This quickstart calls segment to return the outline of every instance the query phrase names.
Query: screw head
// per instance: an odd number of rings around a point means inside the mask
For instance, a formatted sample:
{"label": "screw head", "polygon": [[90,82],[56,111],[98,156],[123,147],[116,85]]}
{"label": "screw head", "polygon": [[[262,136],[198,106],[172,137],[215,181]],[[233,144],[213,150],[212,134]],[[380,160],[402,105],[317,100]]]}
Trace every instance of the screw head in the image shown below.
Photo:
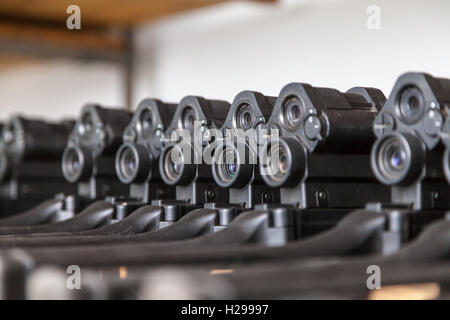
{"label": "screw head", "polygon": [[267,203],[272,201],[272,196],[270,192],[264,192],[262,195],[262,199],[264,203]]}
{"label": "screw head", "polygon": [[325,192],[321,190],[321,192],[320,190],[318,194],[319,198],[319,199],[323,200],[327,198],[325,197],[327,197]]}
{"label": "screw head", "polygon": [[308,116],[305,120],[304,127],[305,134],[308,139],[312,140],[316,140],[316,139],[320,140],[322,137],[321,138],[322,125],[320,120],[317,115],[313,114]]}
{"label": "screw head", "polygon": [[215,196],[215,195],[214,191],[209,189],[208,191],[207,189],[206,195],[208,199],[209,200],[213,199]]}

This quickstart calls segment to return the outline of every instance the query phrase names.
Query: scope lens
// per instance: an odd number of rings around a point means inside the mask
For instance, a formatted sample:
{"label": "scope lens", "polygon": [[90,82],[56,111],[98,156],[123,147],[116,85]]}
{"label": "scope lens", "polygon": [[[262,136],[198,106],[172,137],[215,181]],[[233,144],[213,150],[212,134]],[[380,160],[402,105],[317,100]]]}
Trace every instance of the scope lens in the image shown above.
{"label": "scope lens", "polygon": [[392,132],[378,139],[373,146],[371,154],[371,165],[373,172],[379,181],[387,185],[406,185],[415,181],[422,175],[425,163],[426,149],[422,140],[414,134],[405,132],[404,133],[396,132]]}
{"label": "scope lens", "polygon": [[418,121],[422,116],[424,114],[425,104],[424,98],[422,93],[417,87],[411,86],[402,90],[400,97],[399,112],[401,119],[404,123],[411,124]]}
{"label": "scope lens", "polygon": [[238,159],[234,149],[228,146],[223,148],[218,156],[220,161],[217,165],[218,172],[220,180],[227,184],[232,182],[235,178],[238,169],[237,160]]}
{"label": "scope lens", "polygon": [[264,180],[270,185],[278,187],[284,184],[290,177],[291,162],[289,152],[284,144],[277,142],[271,144],[267,144],[265,151],[265,155],[260,159],[261,174],[262,172]]}
{"label": "scope lens", "polygon": [[425,150],[422,142],[415,135],[408,133],[402,133],[394,132],[380,138],[376,141],[372,150],[371,159],[372,169],[378,180],[387,185],[406,184],[414,181],[421,175],[425,161]]}
{"label": "scope lens", "polygon": [[247,130],[253,127],[255,120],[255,118],[254,113],[252,108],[249,104],[245,103],[239,106],[236,110],[235,115],[235,123],[236,127],[240,129]]}
{"label": "scope lens", "polygon": [[174,147],[172,147],[169,151],[165,153],[164,160],[164,172],[166,177],[171,181],[176,181],[180,176],[182,172],[183,166],[183,157],[182,153],[178,148]]}
{"label": "scope lens", "polygon": [[67,148],[63,156],[62,163],[63,161],[63,171],[65,176],[68,181],[73,182],[77,181],[79,178],[81,174],[82,168],[82,163],[83,161],[80,156],[79,152],[74,148]]}
{"label": "scope lens", "polygon": [[147,109],[146,109],[141,113],[140,118],[140,122],[139,120],[140,125],[141,133],[144,138],[148,138],[152,136],[153,130],[153,120],[151,111]]}
{"label": "scope lens", "polygon": [[288,158],[286,152],[287,151],[283,148],[280,148],[280,154],[278,164],[278,170],[282,175],[286,174],[289,165],[288,162]]}
{"label": "scope lens", "polygon": [[304,177],[308,159],[306,151],[300,140],[296,137],[280,137],[277,141],[272,141],[266,145],[259,155],[259,166],[262,178],[270,187],[295,187]]}
{"label": "scope lens", "polygon": [[400,140],[395,137],[390,137],[383,142],[379,149],[378,154],[378,163],[381,173],[389,180],[396,180],[401,177],[404,171],[407,166],[407,153],[405,145]]}
{"label": "scope lens", "polygon": [[289,129],[298,129],[301,125],[302,112],[303,102],[297,97],[291,97],[286,99],[283,105],[282,110],[282,123]]}
{"label": "scope lens", "polygon": [[269,151],[269,159],[271,160],[270,167],[272,171],[270,176],[273,180],[277,181],[281,181],[285,179],[285,177],[288,173],[289,164],[288,153],[285,147],[279,144],[275,144]]}
{"label": "scope lens", "polygon": [[119,157],[119,163],[120,173],[124,179],[124,180],[129,181],[130,181],[135,177],[138,167],[138,160],[134,151],[129,147],[125,147],[122,151]]}
{"label": "scope lens", "polygon": [[236,173],[237,167],[236,169],[236,164],[228,164],[227,167],[227,172],[230,176],[234,177]]}
{"label": "scope lens", "polygon": [[404,150],[398,149],[393,149],[395,150],[391,150],[391,154],[389,156],[391,160],[390,163],[391,167],[395,170],[401,170],[403,166],[406,156]]}
{"label": "scope lens", "polygon": [[148,181],[151,177],[153,160],[147,147],[141,144],[124,143],[119,149],[116,154],[115,163],[116,174],[121,182],[126,184],[143,182]]}
{"label": "scope lens", "polygon": [[197,119],[197,115],[195,111],[192,107],[187,107],[183,110],[182,115],[182,127],[187,130],[192,131],[194,130],[194,124]]}
{"label": "scope lens", "polygon": [[215,182],[223,188],[241,188],[249,184],[253,177],[256,162],[254,158],[254,153],[252,153],[247,144],[243,141],[237,141],[233,143],[227,143],[216,148],[213,159],[212,172]]}

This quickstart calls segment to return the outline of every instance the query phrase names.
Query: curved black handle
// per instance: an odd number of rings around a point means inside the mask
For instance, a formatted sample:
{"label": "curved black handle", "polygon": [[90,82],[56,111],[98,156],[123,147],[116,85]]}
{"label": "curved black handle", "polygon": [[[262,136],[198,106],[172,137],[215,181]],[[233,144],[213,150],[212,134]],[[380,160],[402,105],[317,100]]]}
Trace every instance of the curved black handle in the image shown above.
{"label": "curved black handle", "polygon": [[0,227],[0,235],[9,235],[14,236],[23,234],[40,233],[63,232],[73,232],[92,229],[103,225],[110,219],[114,212],[114,207],[110,204],[104,201],[97,201],[86,208],[74,217],[66,220],[54,223],[49,223],[40,225],[28,226],[4,227]]}
{"label": "curved black handle", "polygon": [[76,261],[81,265],[88,265],[147,264],[145,265],[168,263],[172,264],[207,263],[229,263],[247,261],[256,261],[287,260],[306,257],[344,255],[354,254],[364,250],[364,253],[374,253],[379,248],[375,245],[386,224],[386,218],[382,213],[362,210],[348,215],[334,228],[319,235],[300,241],[290,243],[282,247],[268,247],[259,245],[233,246],[224,246],[218,249],[214,246],[172,246],[169,251],[167,245],[155,245],[155,243],[143,244],[124,244],[112,246],[69,247],[61,248],[31,249],[27,252],[40,263],[52,263],[66,265],[72,261]]}
{"label": "curved black handle", "polygon": [[[82,246],[104,244],[102,245],[111,244],[141,243],[173,241],[192,238],[213,231],[217,211],[213,209],[196,209],[187,214],[177,222],[170,225],[164,228],[153,231],[149,228],[150,231],[144,233],[133,235],[129,235],[111,234],[110,232],[118,230],[120,226],[130,227],[125,222],[127,218],[120,222],[97,229],[92,230],[90,234],[75,235],[71,236],[65,235],[53,235],[44,236],[36,234],[19,237],[15,236],[6,236],[0,237],[0,248],[21,247],[56,246]],[[154,230],[157,226],[162,211],[161,207],[146,206],[137,210],[139,215],[144,215],[153,225]],[[90,247],[83,247],[83,250],[90,250]],[[96,234],[96,230],[103,233]],[[151,210],[150,214],[148,214],[148,210]]]}
{"label": "curved black handle", "polygon": [[56,199],[49,199],[38,205],[24,212],[13,215],[13,216],[0,219],[0,227],[12,227],[17,226],[36,225],[48,223],[53,220],[55,216],[59,211],[63,209],[63,201]]}
{"label": "curved black handle", "polygon": [[324,232],[301,241],[289,243],[284,247],[277,254],[281,255],[285,254],[287,255],[294,254],[296,258],[307,256],[315,256],[346,255],[358,253],[372,253],[377,251],[380,247],[381,236],[387,220],[385,215],[379,212],[366,210],[358,210],[347,215],[333,228],[328,231]]}
{"label": "curved black handle", "polygon": [[[122,245],[129,243],[142,244],[151,244],[151,242],[164,242],[180,240],[192,238],[213,231],[217,211],[213,209],[208,209],[200,208],[189,212],[178,221],[164,228],[135,235],[126,235],[118,237],[102,236],[78,238],[76,242],[66,242],[65,244],[74,246],[84,244],[93,244],[91,245],[100,244],[105,245],[110,244],[114,248],[113,244]],[[84,247],[79,250],[91,250],[95,251],[96,247]],[[73,248],[71,249],[75,250],[78,248]]]}
{"label": "curved black handle", "polygon": [[214,233],[207,234],[197,238],[186,241],[182,244],[187,245],[206,245],[204,246],[212,245],[235,244],[239,244],[257,242],[259,243],[264,242],[265,231],[269,228],[269,211],[256,211],[250,211],[243,213],[237,217],[224,229]]}
{"label": "curved black handle", "polygon": [[112,224],[95,229],[80,232],[79,235],[86,236],[112,236],[133,235],[148,231],[152,231],[158,228],[162,209],[156,206],[146,205],[135,210],[125,218]]}
{"label": "curved black handle", "polygon": [[77,232],[55,233],[41,234],[43,233],[23,234],[18,236],[8,235],[0,236],[0,248],[23,247],[48,246],[56,246],[100,243],[103,240],[121,236],[130,235],[145,231],[150,231],[156,229],[159,223],[162,208],[153,206],[147,205],[136,210],[122,220],[113,224],[90,230]]}
{"label": "curved black handle", "polygon": [[383,261],[390,262],[395,262],[412,261],[416,262],[424,261],[428,262],[447,259],[450,257],[450,221],[446,220],[438,221],[433,223],[420,233],[418,237],[414,240],[395,253],[384,258]]}
{"label": "curved black handle", "polygon": [[146,233],[138,235],[132,239],[128,239],[133,243],[140,242],[138,243],[160,242],[175,241],[193,238],[213,231],[217,215],[217,209],[201,208],[200,209],[196,209],[189,212],[178,221],[154,232]]}

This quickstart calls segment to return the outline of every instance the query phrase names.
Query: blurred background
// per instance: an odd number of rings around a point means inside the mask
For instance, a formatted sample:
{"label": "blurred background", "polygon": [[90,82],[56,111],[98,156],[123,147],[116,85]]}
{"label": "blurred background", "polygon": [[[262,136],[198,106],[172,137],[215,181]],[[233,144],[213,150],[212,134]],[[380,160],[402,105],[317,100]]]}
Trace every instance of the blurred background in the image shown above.
{"label": "blurred background", "polygon": [[[397,76],[406,71],[425,71],[437,76],[450,77],[450,0],[262,0],[256,1],[192,0],[1,0],[0,8],[0,122],[12,114],[22,113],[56,119],[77,114],[85,102],[96,102],[109,106],[136,108],[138,101],[145,97],[156,97],[169,102],[178,102],[184,95],[191,94],[231,101],[240,90],[249,89],[276,96],[284,84],[295,81],[345,90],[357,85],[378,87],[388,95]],[[67,30],[67,6],[77,4],[81,10],[81,30]]]}

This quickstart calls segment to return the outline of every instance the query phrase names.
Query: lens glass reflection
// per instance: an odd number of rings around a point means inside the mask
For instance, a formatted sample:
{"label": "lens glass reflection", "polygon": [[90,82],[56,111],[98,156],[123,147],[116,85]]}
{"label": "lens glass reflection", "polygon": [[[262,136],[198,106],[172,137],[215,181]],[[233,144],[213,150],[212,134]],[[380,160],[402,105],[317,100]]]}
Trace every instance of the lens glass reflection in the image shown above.
{"label": "lens glass reflection", "polygon": [[65,153],[65,157],[63,160],[65,165],[66,173],[69,177],[73,178],[79,175],[79,173],[81,169],[81,161],[80,157],[78,153],[75,149],[71,148]]}
{"label": "lens glass reflection", "polygon": [[279,182],[285,180],[289,174],[290,162],[288,151],[285,148],[285,146],[277,143],[270,146],[266,149],[267,155],[266,168],[268,176],[267,177],[275,182]]}
{"label": "lens glass reflection", "polygon": [[405,146],[401,140],[396,137],[392,137],[385,140],[381,145],[379,149],[377,159],[379,168],[381,173],[389,180],[395,180],[399,178],[407,169],[408,160],[407,157],[407,150]]}
{"label": "lens glass reflection", "polygon": [[219,166],[217,168],[218,175],[221,180],[226,183],[230,183],[234,180],[238,170],[236,150],[230,146],[226,146],[226,147],[222,149],[218,156],[219,162],[215,165]]}
{"label": "lens glass reflection", "polygon": [[137,162],[136,156],[132,149],[130,148],[125,148],[121,154],[120,159],[120,168],[122,176],[127,180],[132,178],[136,174],[137,166]]}
{"label": "lens glass reflection", "polygon": [[249,104],[245,103],[243,103],[237,107],[235,114],[235,118],[234,120],[235,126],[239,129],[247,130],[253,127],[255,122],[255,117],[253,109]]}
{"label": "lens glass reflection", "polygon": [[301,100],[297,97],[290,97],[284,101],[282,108],[281,120],[285,127],[289,129],[297,129],[301,126],[302,112],[302,108],[303,104]]}
{"label": "lens glass reflection", "polygon": [[187,107],[183,110],[182,115],[182,122],[181,120],[182,126],[183,128],[188,130],[190,131],[194,131],[194,126],[195,122],[197,119],[197,115],[195,111],[192,107]]}
{"label": "lens glass reflection", "polygon": [[409,124],[413,123],[417,121],[421,118],[424,113],[425,106],[423,94],[421,92],[417,87],[407,87],[402,91],[400,100],[399,111],[400,116],[403,121],[404,122]]}
{"label": "lens glass reflection", "polygon": [[182,172],[183,166],[183,156],[181,151],[177,148],[173,147],[169,151],[165,153],[164,162],[164,171],[165,175],[169,180],[174,181],[178,179]]}

